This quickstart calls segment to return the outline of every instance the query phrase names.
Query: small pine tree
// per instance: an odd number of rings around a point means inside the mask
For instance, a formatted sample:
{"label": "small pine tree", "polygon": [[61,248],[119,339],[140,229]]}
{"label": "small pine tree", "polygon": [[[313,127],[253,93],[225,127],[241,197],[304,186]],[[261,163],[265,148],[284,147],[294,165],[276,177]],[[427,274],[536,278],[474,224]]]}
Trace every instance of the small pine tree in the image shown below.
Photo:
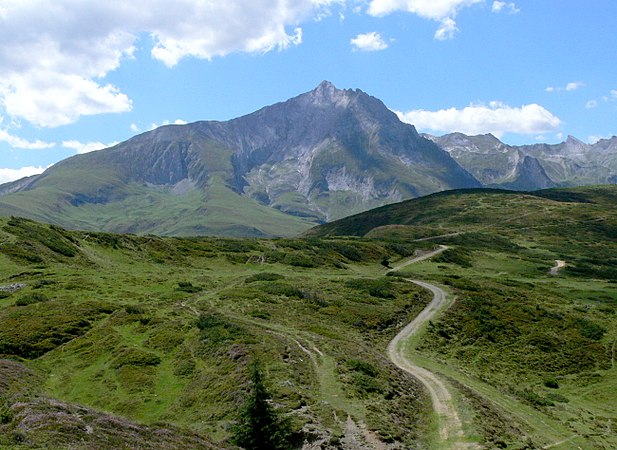
{"label": "small pine tree", "polygon": [[233,429],[232,443],[248,450],[285,450],[290,448],[289,439],[291,433],[290,424],[288,420],[279,416],[269,403],[270,396],[263,383],[263,378],[258,362],[250,365],[250,375],[252,386],[251,392],[246,399],[237,424]]}

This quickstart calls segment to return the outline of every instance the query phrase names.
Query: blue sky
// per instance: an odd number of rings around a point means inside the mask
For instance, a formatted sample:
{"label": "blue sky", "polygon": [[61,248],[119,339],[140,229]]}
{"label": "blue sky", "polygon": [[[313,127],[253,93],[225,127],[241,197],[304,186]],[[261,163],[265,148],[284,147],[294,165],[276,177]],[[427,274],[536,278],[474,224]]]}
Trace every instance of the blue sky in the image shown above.
{"label": "blue sky", "polygon": [[231,119],[310,90],[326,79],[340,88],[358,88],[380,99],[421,132],[436,134],[459,131],[469,134],[493,133],[509,144],[558,143],[571,134],[588,143],[617,134],[617,2],[613,0],[281,0],[143,0],[137,3],[120,0],[0,0],[0,153],[0,183],[38,172],[66,157],[114,144],[162,124]]}

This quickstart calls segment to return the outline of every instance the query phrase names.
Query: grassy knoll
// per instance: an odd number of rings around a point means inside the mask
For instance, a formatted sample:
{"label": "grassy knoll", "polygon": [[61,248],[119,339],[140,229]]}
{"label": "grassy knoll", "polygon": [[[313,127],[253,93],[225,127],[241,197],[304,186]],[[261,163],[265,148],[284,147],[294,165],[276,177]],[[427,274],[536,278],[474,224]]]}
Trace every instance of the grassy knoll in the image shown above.
{"label": "grassy knoll", "polygon": [[[295,442],[312,441],[331,448],[364,438],[360,429],[394,448],[426,447],[425,432],[430,428],[427,397],[415,382],[388,363],[383,350],[399,325],[412,319],[430,298],[426,292],[404,281],[380,276],[382,257],[399,258],[413,251],[414,245],[359,239],[283,239],[279,240],[147,237],[69,231],[23,219],[0,220],[0,288],[0,340],[1,364],[20,364],[16,370],[29,371],[36,380],[19,389],[10,383],[11,394],[0,392],[4,412],[0,427],[0,447],[70,445],[76,448],[101,448],[119,438],[96,425],[114,420],[135,431],[135,448],[225,445],[250,386],[248,366],[259,360],[275,409],[291,420]],[[171,433],[185,444],[165,444],[157,438]],[[43,425],[30,427],[34,414]],[[61,417],[71,417],[64,426]]]}
{"label": "grassy knoll", "polygon": [[[489,446],[515,448],[546,446],[557,448],[608,449],[617,446],[617,433],[615,429],[615,350],[617,338],[617,292],[615,288],[617,243],[616,189],[612,186],[582,189],[549,191],[533,198],[520,194],[487,192],[453,193],[434,196],[434,208],[422,211],[413,200],[407,204],[409,215],[405,216],[402,204],[394,206],[399,225],[392,226],[375,219],[379,228],[367,232],[384,240],[409,236],[409,240],[449,245],[450,249],[431,260],[407,267],[397,275],[432,281],[448,288],[457,299],[447,313],[427,327],[425,338],[417,344],[414,357],[432,370],[444,374],[459,390],[476,415],[476,425]],[[556,277],[548,274],[556,259],[565,260],[567,265]],[[325,233],[330,234],[340,225],[334,222]],[[394,214],[389,209],[382,209],[381,215]],[[357,223],[374,219],[357,217]],[[453,213],[446,217],[447,207]]]}

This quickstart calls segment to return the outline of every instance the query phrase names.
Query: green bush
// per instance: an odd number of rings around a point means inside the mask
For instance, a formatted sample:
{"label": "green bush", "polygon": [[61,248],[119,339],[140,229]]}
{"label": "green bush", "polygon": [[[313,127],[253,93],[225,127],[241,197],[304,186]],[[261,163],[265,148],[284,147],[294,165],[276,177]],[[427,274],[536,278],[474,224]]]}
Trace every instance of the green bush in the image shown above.
{"label": "green bush", "polygon": [[203,288],[198,286],[194,286],[191,282],[187,281],[180,281],[182,282],[178,282],[178,286],[177,290],[189,293],[195,293],[199,292],[203,290]]}
{"label": "green bush", "polygon": [[250,283],[260,281],[274,281],[284,279],[284,276],[276,273],[268,272],[262,272],[250,276],[245,279],[245,283]]}
{"label": "green bush", "polygon": [[467,268],[472,267],[472,253],[465,249],[459,247],[455,248],[449,248],[444,251],[440,254],[433,258],[433,261],[439,263],[449,263],[458,265],[462,267]]}
{"label": "green bush", "polygon": [[51,300],[43,294],[35,293],[31,293],[33,294],[28,294],[23,296],[15,301],[15,306],[25,306],[37,303],[45,302]]}
{"label": "green bush", "polygon": [[196,325],[200,332],[202,342],[210,349],[213,349],[219,347],[223,344],[233,342],[245,334],[244,329],[237,325],[228,321],[221,317],[213,314],[200,314],[196,321]]}
{"label": "green bush", "polygon": [[160,365],[161,359],[158,355],[138,349],[127,349],[123,351],[112,360],[111,365],[114,369],[118,369],[124,366],[136,366],[143,367]]}
{"label": "green bush", "polygon": [[556,379],[554,378],[549,378],[544,381],[544,386],[545,386],[552,389],[558,389],[559,387],[559,385]]}
{"label": "green bush", "polygon": [[374,377],[378,375],[378,369],[372,364],[368,362],[356,359],[351,359],[346,361],[346,365],[352,370],[363,373],[369,376]]}
{"label": "green bush", "polygon": [[585,337],[589,339],[598,341],[602,339],[607,330],[603,327],[585,318],[582,318],[577,320],[578,325],[580,334]]}
{"label": "green bush", "polygon": [[272,295],[280,295],[288,297],[304,298],[304,294],[303,291],[297,288],[286,283],[280,282],[276,282],[266,283],[259,287],[265,293]]}
{"label": "green bush", "polygon": [[297,267],[311,268],[318,267],[321,262],[316,258],[307,256],[302,254],[292,253],[287,253],[282,262],[285,264]]}
{"label": "green bush", "polygon": [[358,279],[352,279],[345,282],[345,285],[350,288],[368,293],[372,297],[387,299],[394,299],[396,296],[393,290],[394,286],[392,280],[387,278],[371,279],[360,278]]}

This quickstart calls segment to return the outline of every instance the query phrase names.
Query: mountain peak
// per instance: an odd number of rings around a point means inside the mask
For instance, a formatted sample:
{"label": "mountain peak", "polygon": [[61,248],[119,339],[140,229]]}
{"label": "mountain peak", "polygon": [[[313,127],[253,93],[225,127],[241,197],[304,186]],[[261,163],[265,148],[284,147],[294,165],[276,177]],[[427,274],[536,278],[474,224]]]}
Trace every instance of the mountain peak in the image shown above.
{"label": "mountain peak", "polygon": [[352,97],[350,94],[354,91],[348,90],[343,90],[339,89],[332,83],[330,81],[324,80],[313,90],[306,94],[310,102],[319,106],[327,106],[332,105],[343,108],[347,107],[351,103]]}

